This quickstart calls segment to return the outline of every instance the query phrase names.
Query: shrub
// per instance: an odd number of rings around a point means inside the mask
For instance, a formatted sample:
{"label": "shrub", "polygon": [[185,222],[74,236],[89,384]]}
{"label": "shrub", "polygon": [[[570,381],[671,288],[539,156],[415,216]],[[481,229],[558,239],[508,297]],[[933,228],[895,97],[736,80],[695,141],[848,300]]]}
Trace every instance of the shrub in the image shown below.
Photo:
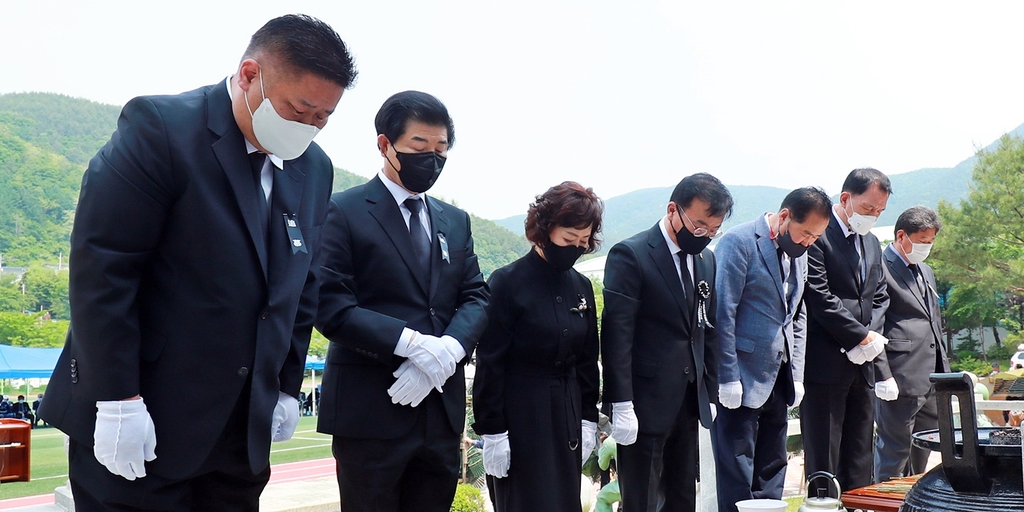
{"label": "shrub", "polygon": [[953,372],[957,372],[964,371],[973,373],[979,376],[986,376],[992,373],[992,368],[990,363],[983,360],[980,360],[971,355],[967,355],[965,356],[959,357],[957,361],[951,363],[951,368]]}
{"label": "shrub", "polygon": [[485,512],[485,503],[480,490],[468,484],[459,483],[457,487],[453,502],[451,508],[451,512]]}

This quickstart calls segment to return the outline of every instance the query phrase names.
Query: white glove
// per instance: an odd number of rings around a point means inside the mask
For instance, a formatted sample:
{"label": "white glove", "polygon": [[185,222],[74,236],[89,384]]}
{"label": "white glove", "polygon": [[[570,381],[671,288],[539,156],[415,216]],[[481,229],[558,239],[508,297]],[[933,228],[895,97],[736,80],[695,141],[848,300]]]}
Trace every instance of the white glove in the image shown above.
{"label": "white glove", "polygon": [[874,386],[875,395],[880,399],[887,401],[893,401],[897,399],[899,395],[899,391],[897,383],[893,377],[891,377],[883,381],[876,382]]}
{"label": "white glove", "polygon": [[486,434],[482,436],[483,442],[483,463],[486,474],[499,478],[506,478],[510,463],[510,447],[508,437],[508,431],[498,434]]}
{"label": "white glove", "polygon": [[582,420],[581,425],[581,455],[582,463],[585,463],[595,448],[597,441],[597,424],[594,422],[586,420]]}
{"label": "white glove", "polygon": [[868,360],[864,350],[865,345],[858,345],[850,350],[846,351],[846,355],[851,362],[857,365],[862,365]]}
{"label": "white glove", "polygon": [[393,374],[397,380],[388,390],[388,394],[392,397],[392,403],[417,407],[433,388],[429,378],[410,359],[403,362]]}
{"label": "white glove", "polygon": [[796,407],[800,405],[805,394],[805,390],[804,386],[802,382],[794,381],[794,403],[789,407]]}
{"label": "white glove", "polygon": [[869,343],[861,346],[865,356],[866,362],[872,361],[885,350],[885,346],[888,342],[888,339],[881,335],[873,332],[874,336]]}
{"label": "white glove", "polygon": [[412,338],[401,354],[396,351],[396,355],[407,357],[430,379],[431,385],[440,391],[446,380],[454,374],[459,358],[450,350],[455,347],[450,347],[448,342],[437,337],[420,333],[414,331]]}
{"label": "white glove", "polygon": [[296,429],[299,418],[299,405],[297,399],[283,392],[279,392],[279,398],[273,413],[271,431],[273,442],[280,442],[289,440],[293,435]]}
{"label": "white glove", "polygon": [[121,476],[128,480],[133,480],[146,476],[144,461],[151,461],[156,458],[155,449],[156,445],[155,426],[142,398],[129,400],[115,401],[96,401],[97,412],[94,434],[94,457],[113,474]]}
{"label": "white glove", "polygon": [[741,382],[737,381],[720,384],[719,393],[719,403],[724,407],[728,409],[735,409],[739,408],[742,402],[743,390]]}
{"label": "white glove", "polygon": [[612,403],[612,431],[611,436],[615,438],[618,444],[624,445],[628,445],[632,444],[636,441],[639,428],[637,417],[635,413],[632,401]]}
{"label": "white glove", "polygon": [[717,415],[717,405],[713,403],[709,403],[709,405],[711,416],[712,422],[716,421]]}

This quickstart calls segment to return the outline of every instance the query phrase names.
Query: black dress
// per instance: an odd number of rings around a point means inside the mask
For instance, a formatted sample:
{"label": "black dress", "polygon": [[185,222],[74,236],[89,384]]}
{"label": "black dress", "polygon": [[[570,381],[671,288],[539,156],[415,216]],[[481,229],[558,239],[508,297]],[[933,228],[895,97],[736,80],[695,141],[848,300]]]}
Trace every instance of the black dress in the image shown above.
{"label": "black dress", "polygon": [[494,272],[490,278],[491,300],[488,310],[489,324],[477,347],[477,363],[473,399],[475,417],[474,430],[479,434],[497,434],[508,430],[511,462],[507,477],[488,481],[498,512],[580,511],[581,456],[580,451],[581,420],[598,421],[597,403],[599,388],[598,360],[599,348],[594,294],[591,281],[574,270],[559,272],[532,249],[526,256]]}

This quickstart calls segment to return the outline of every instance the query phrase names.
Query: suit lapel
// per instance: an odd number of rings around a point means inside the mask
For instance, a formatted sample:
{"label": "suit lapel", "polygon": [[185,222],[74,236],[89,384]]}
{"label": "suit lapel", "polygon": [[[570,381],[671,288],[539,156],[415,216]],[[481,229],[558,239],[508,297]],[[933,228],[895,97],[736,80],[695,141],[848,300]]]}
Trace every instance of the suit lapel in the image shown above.
{"label": "suit lapel", "polygon": [[757,247],[763,262],[766,266],[769,273],[772,276],[782,302],[786,302],[784,283],[780,267],[778,255],[775,244],[770,237],[769,229],[766,222],[762,219],[755,221],[755,235],[757,239]]}
{"label": "suit lapel", "polygon": [[860,262],[856,247],[845,237],[842,227],[839,225],[839,221],[833,213],[827,232],[829,238],[832,245],[842,254],[849,264],[854,281],[857,285],[859,291],[862,287],[862,283],[859,266]]}
{"label": "suit lapel", "polygon": [[[660,225],[656,225],[649,233],[648,242],[650,256],[662,275],[684,319],[684,324],[689,327],[691,323],[691,312],[687,310],[685,297],[680,276],[676,268],[674,258],[661,232]],[[685,261],[681,261],[680,271],[685,271]]]}
{"label": "suit lapel", "polygon": [[223,81],[213,87],[207,94],[208,108],[208,128],[221,137],[212,146],[213,151],[230,184],[263,271],[266,280],[268,274],[268,259],[259,216],[259,208],[255,185],[246,151],[245,141],[234,119],[225,83]]}
{"label": "suit lapel", "polygon": [[425,294],[428,290],[427,277],[414,270],[417,266],[411,240],[408,229],[398,205],[378,176],[369,181],[366,188],[366,198],[368,202],[373,203],[368,212],[375,218],[394,245],[397,251]]}
{"label": "suit lapel", "polygon": [[[447,238],[450,233],[450,225],[448,217],[441,203],[429,196],[424,196],[427,201],[432,233],[431,250],[430,292],[428,297],[432,297],[436,291],[440,278],[441,266],[450,264],[450,254],[445,260],[445,254],[450,250],[447,246]],[[446,248],[441,252],[442,240]]]}

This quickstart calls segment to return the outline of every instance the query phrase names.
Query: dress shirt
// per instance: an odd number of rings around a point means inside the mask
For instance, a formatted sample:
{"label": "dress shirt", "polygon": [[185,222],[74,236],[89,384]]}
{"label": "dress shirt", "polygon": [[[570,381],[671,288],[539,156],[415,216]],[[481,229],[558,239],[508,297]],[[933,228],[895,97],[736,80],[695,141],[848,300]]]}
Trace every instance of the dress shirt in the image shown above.
{"label": "dress shirt", "polygon": [[[690,282],[693,283],[693,255],[687,254],[678,254],[682,252],[678,245],[671,238],[666,226],[668,219],[664,219],[659,224],[662,233],[670,251],[673,256],[673,261],[677,271],[681,284],[682,282],[682,271],[680,263],[684,256],[687,263],[687,273],[689,274]],[[677,253],[679,257],[676,257]]]}
{"label": "dress shirt", "polygon": [[[269,208],[271,195],[273,186],[273,167],[265,162],[261,175],[261,183]],[[277,168],[283,170],[284,162],[281,158],[269,153],[267,161]],[[248,154],[259,151],[247,138],[245,141]],[[226,85],[229,98],[233,98],[231,87],[231,82],[233,74],[226,79]]]}

